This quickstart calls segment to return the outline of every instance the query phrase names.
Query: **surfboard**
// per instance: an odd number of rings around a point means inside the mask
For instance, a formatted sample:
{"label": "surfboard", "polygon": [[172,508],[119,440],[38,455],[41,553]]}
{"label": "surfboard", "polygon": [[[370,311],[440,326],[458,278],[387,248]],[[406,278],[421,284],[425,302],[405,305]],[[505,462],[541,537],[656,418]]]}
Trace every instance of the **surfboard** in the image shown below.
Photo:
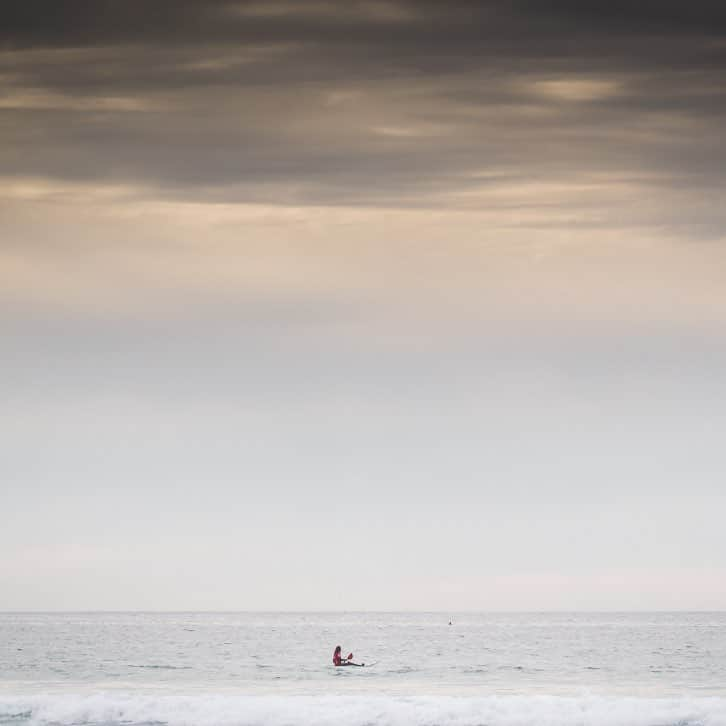
{"label": "surfboard", "polygon": [[360,667],[370,667],[376,664],[375,662],[367,664],[363,663],[357,663],[350,661],[349,662],[341,663],[339,667],[351,666]]}

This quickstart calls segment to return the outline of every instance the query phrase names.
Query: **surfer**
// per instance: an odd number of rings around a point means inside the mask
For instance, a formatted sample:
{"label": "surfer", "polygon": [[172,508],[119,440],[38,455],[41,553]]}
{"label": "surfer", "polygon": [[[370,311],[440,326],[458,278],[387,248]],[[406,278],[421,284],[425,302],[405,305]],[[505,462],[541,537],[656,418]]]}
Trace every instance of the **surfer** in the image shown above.
{"label": "surfer", "polygon": [[359,665],[359,664],[352,663],[353,653],[349,653],[346,658],[342,658],[342,650],[339,644],[335,649],[333,656],[333,664],[336,666]]}

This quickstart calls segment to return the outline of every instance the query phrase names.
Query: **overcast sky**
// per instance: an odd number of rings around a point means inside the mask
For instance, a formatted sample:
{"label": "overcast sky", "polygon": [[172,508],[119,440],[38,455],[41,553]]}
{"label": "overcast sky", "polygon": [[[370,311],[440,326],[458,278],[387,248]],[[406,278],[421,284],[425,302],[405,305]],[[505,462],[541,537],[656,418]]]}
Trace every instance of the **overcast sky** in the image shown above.
{"label": "overcast sky", "polygon": [[223,0],[8,0],[0,13],[0,609],[726,609],[726,6],[720,2],[621,1]]}

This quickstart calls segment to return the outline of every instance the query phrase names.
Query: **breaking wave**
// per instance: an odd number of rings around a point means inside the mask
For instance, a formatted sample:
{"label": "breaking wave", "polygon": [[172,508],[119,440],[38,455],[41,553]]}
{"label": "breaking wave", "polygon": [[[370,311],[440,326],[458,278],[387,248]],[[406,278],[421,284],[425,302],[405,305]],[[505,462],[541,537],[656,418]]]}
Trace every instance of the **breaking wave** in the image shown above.
{"label": "breaking wave", "polygon": [[0,696],[0,724],[7,726],[338,726],[342,723],[346,726],[726,726],[726,698],[645,698],[529,696],[445,697],[330,696],[326,697],[284,696],[202,695],[187,696],[122,694],[114,692],[89,695]]}

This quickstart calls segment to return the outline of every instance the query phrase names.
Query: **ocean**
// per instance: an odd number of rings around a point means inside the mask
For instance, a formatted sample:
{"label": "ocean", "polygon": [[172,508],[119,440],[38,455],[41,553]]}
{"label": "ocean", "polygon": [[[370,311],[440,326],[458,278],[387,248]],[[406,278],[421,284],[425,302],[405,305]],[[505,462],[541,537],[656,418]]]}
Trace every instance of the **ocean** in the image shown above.
{"label": "ocean", "polygon": [[[293,726],[298,725],[405,726],[726,726],[726,613],[127,613],[0,613],[0,726]],[[334,668],[331,658],[337,644],[369,668]]]}

